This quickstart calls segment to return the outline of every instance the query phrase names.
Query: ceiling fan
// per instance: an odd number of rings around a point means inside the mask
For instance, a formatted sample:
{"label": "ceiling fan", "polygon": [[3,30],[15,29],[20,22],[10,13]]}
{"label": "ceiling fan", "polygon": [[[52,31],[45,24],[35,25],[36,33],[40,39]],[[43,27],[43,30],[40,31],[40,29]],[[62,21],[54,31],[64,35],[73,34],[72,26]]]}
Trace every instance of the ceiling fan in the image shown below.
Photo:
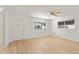
{"label": "ceiling fan", "polygon": [[50,12],[50,16],[53,16],[51,15],[55,16],[59,16],[59,15],[61,12],[57,10],[52,10],[54,11],[48,11]]}
{"label": "ceiling fan", "polygon": [[57,16],[62,12],[51,12],[50,15]]}

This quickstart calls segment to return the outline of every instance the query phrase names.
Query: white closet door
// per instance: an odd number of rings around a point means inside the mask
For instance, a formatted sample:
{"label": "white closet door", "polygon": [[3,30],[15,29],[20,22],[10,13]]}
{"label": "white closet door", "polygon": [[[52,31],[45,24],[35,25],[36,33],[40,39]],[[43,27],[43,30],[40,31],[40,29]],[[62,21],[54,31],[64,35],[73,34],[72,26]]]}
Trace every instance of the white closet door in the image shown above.
{"label": "white closet door", "polygon": [[[25,18],[24,20],[23,26],[24,28],[23,27],[24,33],[24,38],[25,40],[27,36],[28,38],[29,33],[28,33],[30,29],[28,31],[28,27],[31,25],[27,24],[27,22]],[[29,22],[28,21],[28,23],[29,23]]]}
{"label": "white closet door", "polygon": [[16,36],[18,40],[25,38],[24,37],[24,29],[23,31],[24,25],[23,26],[24,21],[22,19],[18,19],[16,23]]}
{"label": "white closet door", "polygon": [[24,33],[24,39],[31,38],[31,37],[32,33],[31,35],[32,31],[33,27],[32,29],[33,24],[32,26],[32,20],[31,22],[30,18],[26,18],[25,20],[24,18],[24,24],[23,22],[24,29],[23,27]]}

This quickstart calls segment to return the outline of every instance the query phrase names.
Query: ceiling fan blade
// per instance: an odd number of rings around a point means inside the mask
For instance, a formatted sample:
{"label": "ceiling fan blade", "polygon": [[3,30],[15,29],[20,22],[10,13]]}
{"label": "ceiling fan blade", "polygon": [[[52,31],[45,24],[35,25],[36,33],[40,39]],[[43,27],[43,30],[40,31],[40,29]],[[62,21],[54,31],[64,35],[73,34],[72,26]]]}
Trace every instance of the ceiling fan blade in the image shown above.
{"label": "ceiling fan blade", "polygon": [[54,12],[54,14],[58,14],[62,12],[60,12]]}
{"label": "ceiling fan blade", "polygon": [[53,14],[53,16],[58,16],[58,14]]}

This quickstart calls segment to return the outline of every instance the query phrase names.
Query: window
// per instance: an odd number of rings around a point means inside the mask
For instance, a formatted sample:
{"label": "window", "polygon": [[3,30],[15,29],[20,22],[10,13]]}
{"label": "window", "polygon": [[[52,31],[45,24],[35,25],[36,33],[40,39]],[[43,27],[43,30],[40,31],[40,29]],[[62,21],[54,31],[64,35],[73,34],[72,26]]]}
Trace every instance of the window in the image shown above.
{"label": "window", "polygon": [[73,25],[74,24],[74,20],[69,20],[64,22],[66,23],[64,24],[69,25]]}
{"label": "window", "polygon": [[70,20],[58,22],[58,28],[63,28],[74,29],[75,27],[74,23],[74,19],[73,19],[71,20]]}
{"label": "window", "polygon": [[58,28],[64,28],[64,21],[60,22],[58,22]]}
{"label": "window", "polygon": [[33,25],[34,29],[35,30],[46,30],[46,22],[34,22],[34,27]]}

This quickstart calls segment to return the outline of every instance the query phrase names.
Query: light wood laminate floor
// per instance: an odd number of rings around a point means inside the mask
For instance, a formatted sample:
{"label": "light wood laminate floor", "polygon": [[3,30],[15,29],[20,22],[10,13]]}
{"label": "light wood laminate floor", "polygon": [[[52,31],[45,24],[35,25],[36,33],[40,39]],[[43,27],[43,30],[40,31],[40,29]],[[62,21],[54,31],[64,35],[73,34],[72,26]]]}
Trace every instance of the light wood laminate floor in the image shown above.
{"label": "light wood laminate floor", "polygon": [[44,53],[45,54],[49,54],[50,53],[51,54],[56,53],[60,54],[61,53],[79,53],[79,42],[74,41],[70,40],[68,40],[56,37],[50,36],[44,36],[44,37],[29,39],[23,40],[19,40],[11,42],[9,44],[6,48],[2,48],[0,49],[0,53],[11,53],[24,54],[40,54],[38,53],[43,54]]}

